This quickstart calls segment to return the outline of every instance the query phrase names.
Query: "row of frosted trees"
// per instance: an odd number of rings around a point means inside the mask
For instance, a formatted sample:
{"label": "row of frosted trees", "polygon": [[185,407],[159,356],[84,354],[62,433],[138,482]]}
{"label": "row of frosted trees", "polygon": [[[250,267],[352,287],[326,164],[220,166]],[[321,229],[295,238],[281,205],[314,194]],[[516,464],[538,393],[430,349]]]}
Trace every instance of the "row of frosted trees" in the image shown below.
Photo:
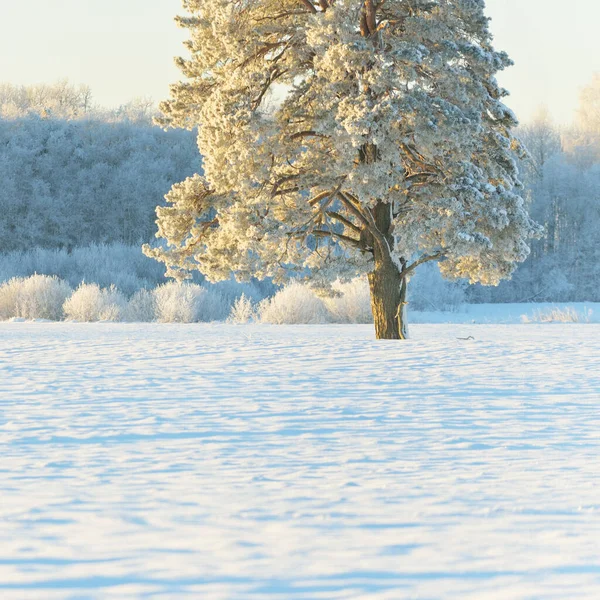
{"label": "row of frosted trees", "polygon": [[[88,88],[59,84],[24,88],[0,84],[0,253],[37,248],[70,248],[97,243],[121,242],[132,246],[154,238],[155,209],[172,184],[199,170],[194,134],[186,131],[164,131],[152,125],[150,102],[137,101],[111,112],[94,107]],[[600,227],[600,94],[600,76],[583,93],[576,127],[566,129],[557,127],[543,110],[535,121],[519,131],[531,154],[531,160],[521,165],[533,218],[546,227],[545,238],[532,242],[532,255],[517,271],[512,281],[501,283],[498,288],[468,287],[465,297],[472,301],[600,301],[600,254],[597,235]]]}
{"label": "row of frosted trees", "polygon": [[600,109],[600,76],[596,76],[593,81],[582,93],[576,124],[569,128],[560,128],[553,124],[547,111],[541,110],[534,122],[522,128],[520,134],[531,154],[531,160],[521,166],[528,191],[532,218],[545,226],[546,234],[542,239],[532,242],[532,252],[528,261],[519,267],[512,281],[503,283],[496,289],[473,288],[468,295],[474,300],[515,301],[600,301],[600,247],[598,243],[600,227]]}
{"label": "row of frosted trees", "polygon": [[151,239],[155,230],[155,209],[174,182],[199,170],[200,164],[193,133],[185,131],[163,131],[152,124],[151,104],[146,101],[136,101],[112,111],[94,108],[88,88],[71,86],[61,82],[54,85],[26,87],[0,85],[0,229],[0,252],[40,248],[69,248],[97,243],[121,242],[134,245]]}

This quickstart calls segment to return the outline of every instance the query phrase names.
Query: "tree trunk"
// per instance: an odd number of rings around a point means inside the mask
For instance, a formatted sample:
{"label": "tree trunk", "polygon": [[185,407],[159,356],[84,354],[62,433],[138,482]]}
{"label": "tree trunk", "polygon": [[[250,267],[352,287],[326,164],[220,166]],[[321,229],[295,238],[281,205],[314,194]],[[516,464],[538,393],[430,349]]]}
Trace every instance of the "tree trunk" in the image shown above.
{"label": "tree trunk", "polygon": [[406,315],[406,305],[407,279],[401,275],[399,268],[392,259],[390,252],[394,245],[394,240],[392,230],[392,214],[390,205],[382,202],[377,202],[371,211],[376,228],[381,234],[382,238],[377,239],[367,231],[365,235],[364,243],[372,249],[374,261],[374,270],[368,276],[370,288],[371,304],[377,339],[386,339],[403,340],[408,338]]}
{"label": "tree trunk", "polygon": [[383,339],[403,340],[408,338],[408,333],[406,315],[406,303],[407,281],[401,275],[396,266],[389,260],[376,260],[375,267],[368,277],[370,286],[371,304],[375,325],[376,339]]}

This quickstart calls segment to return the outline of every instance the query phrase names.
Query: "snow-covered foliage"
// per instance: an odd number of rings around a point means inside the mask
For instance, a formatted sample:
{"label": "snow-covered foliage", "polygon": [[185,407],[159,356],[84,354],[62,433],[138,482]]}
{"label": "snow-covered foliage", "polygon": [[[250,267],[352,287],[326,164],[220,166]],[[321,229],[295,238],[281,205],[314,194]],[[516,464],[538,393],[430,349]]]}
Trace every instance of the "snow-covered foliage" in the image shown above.
{"label": "snow-covered foliage", "polygon": [[170,275],[181,279],[189,269],[198,268],[212,280],[230,277],[271,276],[278,283],[292,276],[311,277],[315,285],[327,287],[338,277],[348,278],[371,270],[378,260],[394,265],[405,279],[423,262],[440,258],[443,275],[491,285],[508,276],[530,253],[526,240],[540,231],[527,215],[514,160],[524,152],[511,132],[517,120],[502,101],[507,92],[497,85],[495,74],[511,64],[506,54],[493,50],[482,0],[399,1],[345,0],[258,0],[251,2],[189,0],[184,3],[190,14],[178,20],[190,33],[190,59],[179,59],[179,66],[189,81],[172,85],[172,99],[162,104],[163,126],[199,127],[199,147],[204,157],[205,177],[195,176],[173,187],[167,198],[169,206],[158,208],[158,234],[169,246],[145,251],[168,265]]}
{"label": "snow-covered foliage", "polygon": [[92,91],[88,86],[82,85],[77,86],[71,84],[65,79],[52,84],[45,83],[34,85],[15,85],[8,83],[0,83],[0,118],[15,118],[30,115],[51,116],[56,118],[69,119],[78,118],[97,111],[92,103]]}
{"label": "snow-covered foliage", "polygon": [[284,324],[314,324],[328,322],[328,312],[324,303],[310,287],[297,282],[292,282],[280,290],[272,297],[261,302],[258,308],[258,316],[261,323]]}
{"label": "snow-covered foliage", "polygon": [[572,307],[555,307],[548,309],[535,309],[532,316],[524,315],[522,319],[522,323],[589,323],[592,316],[591,309],[585,310],[581,312]]}
{"label": "snow-covered foliage", "polygon": [[581,91],[580,101],[577,113],[577,129],[574,135],[571,136],[580,161],[588,165],[592,163],[596,163],[600,162],[600,73],[596,73],[593,77],[591,82]]}
{"label": "snow-covered foliage", "polygon": [[130,322],[153,322],[156,317],[156,302],[155,295],[152,291],[145,289],[139,290],[130,298],[124,313],[124,320]]}
{"label": "snow-covered foliage", "polygon": [[5,82],[0,83],[0,119],[14,119],[36,115],[42,117],[72,121],[91,117],[107,122],[126,121],[150,124],[157,111],[154,103],[151,98],[137,97],[115,108],[104,108],[94,103],[92,90],[88,85],[73,85],[66,78],[53,83],[45,83],[30,85],[16,85]]}
{"label": "snow-covered foliage", "polygon": [[157,322],[170,323],[191,323],[203,321],[208,322],[216,320],[223,320],[227,315],[229,308],[217,292],[195,284],[174,282],[170,282],[160,286],[154,290],[155,313]]}
{"label": "snow-covered foliage", "polygon": [[[338,281],[332,285],[336,295],[319,297],[307,283],[293,282],[281,289],[272,297],[259,302],[243,292],[232,300],[219,292],[218,286],[170,283],[153,289],[140,289],[127,300],[114,286],[105,289],[93,284],[84,284],[74,291],[64,282],[54,277],[35,275],[29,278],[14,278],[0,285],[0,320],[52,320],[71,319],[79,321],[170,322],[197,322],[219,320],[234,324],[257,322],[281,324],[351,324],[372,322],[368,284],[365,277],[342,283]],[[429,265],[416,275],[410,298],[415,323],[543,323],[550,322],[597,323],[600,316],[600,310],[595,303],[542,304],[454,304],[449,297],[437,294],[439,274],[421,279],[434,265]],[[431,297],[432,302],[422,304],[412,296],[417,292],[422,293],[424,298]],[[436,280],[429,296],[421,289],[421,285],[428,285],[431,280]]]}
{"label": "snow-covered foliage", "polygon": [[337,323],[373,323],[373,318],[371,307],[369,284],[366,277],[359,277],[347,282],[336,281],[332,286],[335,294],[324,297],[323,301],[329,312],[330,320]]}
{"label": "snow-covered foliage", "polygon": [[126,313],[127,307],[127,299],[113,286],[106,288],[102,288],[96,284],[84,284],[80,285],[64,304],[64,312],[67,319],[85,322],[104,321],[121,321]]}
{"label": "snow-covered foliage", "polygon": [[63,305],[72,292],[70,286],[56,277],[51,277],[37,274],[27,278],[14,278],[0,285],[0,320],[14,317],[18,318],[33,319],[61,320],[63,316]]}
{"label": "snow-covered foliage", "polygon": [[0,285],[0,320],[5,320],[16,316],[18,295],[20,285],[23,280],[20,278],[14,278],[1,284]]}
{"label": "snow-covered foliage", "polygon": [[[88,199],[86,178],[77,172],[94,160],[91,146],[90,161],[74,161],[61,171],[59,156],[70,152],[52,145],[40,146],[36,139],[45,127],[58,130],[58,118],[76,128],[93,118],[99,137],[105,140],[102,122],[118,123],[125,119],[132,130],[149,130],[147,105],[133,103],[112,115],[95,107],[79,110],[85,96],[78,96],[78,88],[69,89],[61,85],[20,88],[0,84],[0,104],[3,108],[4,121],[0,117],[0,129],[8,127],[8,122],[28,118],[38,126],[22,126],[19,139],[1,146],[0,201],[3,216],[0,220],[0,282],[37,273],[58,276],[75,289],[83,280],[105,288],[114,285],[128,297],[141,289],[151,289],[164,282],[164,267],[142,255],[138,246],[120,243],[87,245],[89,238],[94,236],[93,225],[88,226],[85,234],[75,235],[76,218],[72,224],[69,217],[79,215]],[[577,127],[567,129],[554,126],[549,115],[542,111],[534,121],[517,130],[529,151],[531,160],[519,162],[533,219],[545,225],[547,234],[541,241],[533,240],[531,256],[516,272],[511,281],[501,282],[497,288],[458,285],[442,280],[435,265],[423,265],[410,280],[409,307],[413,310],[454,309],[462,303],[542,301],[553,302],[600,301],[600,259],[597,232],[600,227],[600,140],[594,118],[594,108],[600,101],[600,87],[595,80],[583,91]],[[145,195],[117,205],[107,196],[96,195],[97,208],[92,215],[101,230],[122,231],[116,238],[137,239],[142,222],[147,236],[152,232],[155,205],[162,192],[158,190],[151,202]],[[231,305],[243,292],[254,304],[275,292],[273,285],[254,282],[242,284],[226,281],[217,284],[217,289]],[[56,170],[48,169],[40,181],[28,146],[40,148],[39,166],[51,161],[48,151],[57,152]],[[22,177],[35,178],[32,186],[21,180],[22,194],[9,198],[9,190],[15,191],[14,182]],[[43,190],[57,187],[56,197],[45,196],[38,201],[27,189]],[[194,170],[193,134],[184,132],[191,159],[189,173]],[[164,144],[157,148],[168,160],[179,147]],[[57,142],[67,146],[81,138],[62,136]],[[143,135],[134,134],[127,143],[143,143]],[[155,171],[163,168],[165,161],[156,159],[152,167]],[[63,112],[43,109],[52,105],[65,107]],[[203,278],[195,272],[193,282],[204,284]],[[19,162],[25,158],[31,162],[27,168]],[[120,159],[115,149],[114,160],[118,163]],[[5,251],[11,246],[22,251]],[[78,180],[83,187],[76,190]],[[135,177],[135,168],[128,175]],[[118,222],[113,228],[108,222]]]}
{"label": "snow-covered foliage", "polygon": [[243,294],[233,303],[231,311],[227,320],[228,323],[237,324],[242,324],[250,322],[256,317],[256,310],[251,300]]}
{"label": "snow-covered foliage", "polygon": [[130,245],[151,239],[155,229],[154,210],[173,183],[199,170],[200,164],[192,133],[183,131],[165,132],[145,121],[117,120],[107,121],[102,115],[91,114],[83,118],[71,119],[31,114],[13,118],[0,118],[0,158],[1,176],[0,197],[0,252],[29,249],[33,247],[58,248],[119,241]]}

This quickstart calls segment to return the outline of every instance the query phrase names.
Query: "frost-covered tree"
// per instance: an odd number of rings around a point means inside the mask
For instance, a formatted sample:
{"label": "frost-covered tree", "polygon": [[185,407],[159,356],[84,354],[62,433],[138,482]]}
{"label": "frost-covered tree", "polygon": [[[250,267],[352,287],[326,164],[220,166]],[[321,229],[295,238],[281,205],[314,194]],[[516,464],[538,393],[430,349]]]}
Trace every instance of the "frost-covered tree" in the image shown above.
{"label": "frost-covered tree", "polygon": [[494,74],[512,64],[505,53],[494,51],[482,0],[183,0],[188,15],[177,20],[190,31],[189,58],[177,61],[187,81],[172,85],[171,99],[161,105],[163,126],[199,128],[199,147],[204,157],[205,177],[194,177],[175,186],[167,198],[171,206],[158,209],[158,236],[167,239],[166,248],[146,248],[146,252],[167,264],[171,276],[184,277],[189,269],[199,268],[209,279],[271,277],[278,283],[293,277],[310,278],[315,286],[326,290],[332,280],[368,273],[377,338],[404,338],[407,281],[419,265],[439,259],[443,275],[492,285],[511,275],[515,265],[529,254],[527,239],[538,231],[521,200],[515,157],[523,151],[511,132],[517,121],[502,99],[508,93],[497,84]]}
{"label": "frost-covered tree", "polygon": [[519,130],[519,137],[525,144],[528,150],[529,154],[528,160],[524,161],[526,179],[530,181],[542,178],[545,166],[547,162],[562,151],[562,142],[560,132],[555,125],[547,108],[542,105],[538,110],[532,122]]}
{"label": "frost-covered tree", "polygon": [[594,133],[600,136],[600,73],[595,73],[591,81],[582,91],[580,97],[580,102],[577,115],[578,119],[578,123],[581,129],[590,133]]}
{"label": "frost-covered tree", "polygon": [[566,144],[578,165],[583,168],[589,167],[595,163],[600,162],[600,74],[596,73],[590,83],[581,91],[578,109],[576,115],[576,127],[566,135]]}
{"label": "frost-covered tree", "polygon": [[92,109],[92,96],[91,89],[84,85],[74,86],[65,79],[51,84],[41,84],[26,86],[19,86],[8,83],[0,83],[0,117],[20,117],[30,114],[35,114],[57,118],[71,118],[88,114]]}

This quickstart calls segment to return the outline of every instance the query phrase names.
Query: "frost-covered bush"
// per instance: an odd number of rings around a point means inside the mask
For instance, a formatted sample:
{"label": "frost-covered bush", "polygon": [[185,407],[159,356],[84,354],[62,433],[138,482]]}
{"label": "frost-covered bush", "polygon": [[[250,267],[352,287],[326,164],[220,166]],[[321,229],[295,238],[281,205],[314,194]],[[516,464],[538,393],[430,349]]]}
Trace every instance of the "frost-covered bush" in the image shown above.
{"label": "frost-covered bush", "polygon": [[524,315],[521,317],[522,323],[589,323],[593,312],[589,310],[583,312],[579,312],[573,307],[556,308],[538,309],[534,310],[532,316]]}
{"label": "frost-covered bush", "polygon": [[63,304],[70,295],[72,291],[68,284],[56,278],[43,275],[34,275],[27,278],[14,278],[0,285],[0,319],[5,319],[13,317],[32,319],[60,320],[63,316]]}
{"label": "frost-covered bush", "polygon": [[349,282],[337,282],[333,284],[333,289],[337,294],[336,296],[324,298],[323,301],[330,314],[330,318],[333,322],[340,323],[355,323],[368,324],[373,322],[372,310],[371,309],[369,284],[366,278],[356,278]]}
{"label": "frost-covered bush", "polygon": [[5,320],[16,316],[16,307],[19,287],[24,278],[13,278],[1,284],[0,285],[0,320]]}
{"label": "frost-covered bush", "polygon": [[141,289],[130,298],[123,316],[123,320],[130,322],[153,322],[156,316],[156,303],[155,296],[153,292],[145,289]]}
{"label": "frost-covered bush", "polygon": [[228,323],[239,324],[243,324],[252,321],[255,317],[255,307],[249,298],[248,298],[243,294],[238,298],[236,299],[233,305],[227,321]]}
{"label": "frost-covered bush", "polygon": [[272,298],[263,300],[258,307],[259,320],[264,323],[281,324],[311,324],[328,322],[328,312],[324,303],[308,286],[297,282],[293,282],[277,292]]}
{"label": "frost-covered bush", "polygon": [[119,321],[123,319],[127,309],[127,299],[113,286],[106,288],[102,288],[96,284],[81,284],[64,305],[64,312],[67,319],[86,322],[101,321]]}
{"label": "frost-covered bush", "polygon": [[223,320],[227,315],[229,307],[224,301],[221,295],[214,291],[195,284],[187,283],[170,282],[157,287],[154,291],[156,321],[165,323],[176,322],[180,323],[207,322],[217,320]]}
{"label": "frost-covered bush", "polygon": [[63,305],[65,301],[71,294],[72,290],[68,284],[54,276],[34,275],[20,282],[17,298],[16,316],[29,319],[39,319],[60,320],[63,316]]}

